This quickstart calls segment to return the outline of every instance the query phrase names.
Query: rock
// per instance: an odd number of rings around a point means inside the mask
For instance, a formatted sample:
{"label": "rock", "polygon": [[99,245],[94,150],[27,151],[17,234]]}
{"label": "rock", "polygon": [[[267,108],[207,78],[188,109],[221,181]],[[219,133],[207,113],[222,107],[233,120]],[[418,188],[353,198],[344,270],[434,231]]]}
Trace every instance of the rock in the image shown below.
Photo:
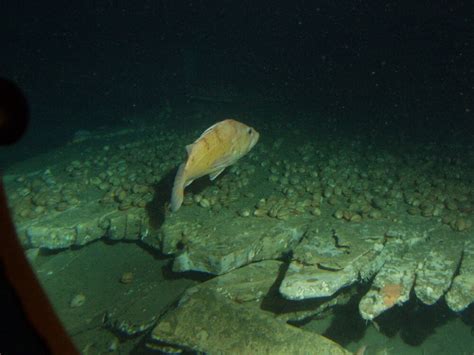
{"label": "rock", "polygon": [[449,232],[441,231],[435,233],[431,233],[429,246],[431,249],[420,263],[417,269],[416,276],[416,283],[414,289],[417,298],[427,305],[431,305],[437,302],[447,291],[451,285],[461,259],[464,244],[462,240],[458,238],[453,239]]}
{"label": "rock", "polygon": [[474,302],[474,242],[468,239],[465,243],[463,256],[459,270],[459,274],[455,277],[451,286],[445,297],[448,306],[455,312],[459,312],[467,308],[470,304]]}
{"label": "rock", "polygon": [[232,301],[226,296],[207,288],[194,288],[189,290],[179,303],[177,308],[165,314],[153,330],[151,336],[153,340],[181,347],[187,350],[210,353],[284,353],[288,354],[299,353],[336,354],[351,354],[330,340],[320,335],[299,329],[262,312],[256,312]]}
{"label": "rock", "polygon": [[362,317],[367,320],[371,320],[387,310],[398,304],[402,304],[408,300],[411,289],[414,279],[414,273],[415,263],[410,263],[407,267],[409,274],[408,278],[403,278],[402,275],[395,273],[394,275],[390,270],[390,265],[380,271],[373,283],[371,289],[361,300],[359,304],[359,311]]}
{"label": "rock", "polygon": [[[165,221],[161,231],[160,242],[156,242],[152,236],[143,239],[151,245],[161,245],[161,250],[167,254],[176,254],[173,264],[173,271],[177,272],[190,271],[197,271],[220,275],[252,262],[269,259],[275,259],[281,257],[299,243],[307,223],[301,219],[296,219],[292,221],[278,222],[269,218],[255,218],[254,223],[249,222],[248,218],[235,218],[235,214],[220,213],[209,218],[209,211],[205,209],[194,210],[194,218],[187,218],[186,211],[180,211],[179,217],[171,218]],[[206,225],[201,225],[195,220],[207,220]]]}
{"label": "rock", "polygon": [[366,280],[381,266],[376,257],[383,248],[384,231],[386,227],[376,221],[371,221],[363,225],[349,225],[345,222],[338,221],[329,223],[319,222],[308,229],[304,236],[304,240],[294,249],[293,259],[280,287],[280,291],[284,297],[293,300],[298,300],[317,297],[326,297],[334,295],[340,289],[354,283],[362,276]]}
{"label": "rock", "polygon": [[357,271],[350,267],[339,271],[331,271],[319,269],[318,267],[311,268],[302,268],[294,262],[290,266],[287,274],[280,287],[281,294],[286,298],[292,300],[299,300],[318,297],[327,297],[331,296],[341,288],[349,285],[353,283],[357,280],[358,275]]}
{"label": "rock", "polygon": [[98,204],[90,203],[75,209],[70,209],[50,216],[46,216],[40,220],[34,220],[23,224],[18,227],[18,233],[21,239],[22,235],[26,236],[26,248],[61,249],[67,248],[71,246],[82,246],[93,241],[104,237],[115,240],[137,240],[141,238],[143,234],[147,233],[148,227],[147,217],[144,209],[133,208],[126,212],[121,212],[114,208],[108,209],[102,207],[98,209]]}
{"label": "rock", "polygon": [[[111,330],[115,333],[127,336],[132,336],[144,333],[150,329],[155,325],[160,314],[164,313],[181,295],[186,288],[193,285],[194,282],[187,280],[181,280],[172,282],[173,287],[171,287],[171,281],[152,282],[144,283],[135,283],[133,290],[133,297],[130,297],[129,301],[111,304],[108,308],[103,318],[103,325]],[[168,289],[167,293],[160,292],[164,288]]]}
{"label": "rock", "polygon": [[256,262],[211,279],[198,286],[200,288],[208,288],[225,296],[237,304],[245,305],[247,308],[252,309],[256,312],[264,312],[280,320],[289,321],[301,321],[307,318],[316,316],[326,312],[329,308],[349,302],[352,292],[345,292],[331,299],[316,300],[314,299],[297,302],[289,301],[283,298],[276,287],[279,283],[281,278],[287,267],[284,262],[273,260],[266,260],[264,261]]}
{"label": "rock", "polygon": [[[402,253],[403,249],[398,249],[387,261],[378,272],[373,282],[370,290],[362,298],[359,304],[359,311],[362,317],[367,320],[372,320],[385,311],[395,306],[408,301],[410,297],[410,293],[414,283],[417,264],[417,259],[419,255],[419,251],[415,249],[408,249],[407,253]],[[424,248],[421,245],[420,250]]]}
{"label": "rock", "polygon": [[86,296],[82,293],[78,293],[72,297],[69,304],[71,308],[77,308],[82,306],[86,301]]}
{"label": "rock", "polygon": [[125,272],[121,275],[120,279],[120,283],[125,284],[130,284],[132,283],[134,279],[134,275],[133,272]]}
{"label": "rock", "polygon": [[[26,227],[26,231],[22,231],[26,234],[27,239],[29,243],[29,247],[34,248],[59,249],[66,248],[74,244],[76,239],[75,231],[70,228],[66,228],[62,229],[57,227],[47,226],[34,225],[27,228]],[[21,229],[19,232],[21,233]]]}
{"label": "rock", "polygon": [[276,260],[265,260],[267,261],[256,262],[211,279],[199,285],[198,287],[211,289],[227,297],[237,303],[253,303],[258,305],[261,300],[269,293],[271,288],[277,280],[281,269],[284,267],[284,263]]}

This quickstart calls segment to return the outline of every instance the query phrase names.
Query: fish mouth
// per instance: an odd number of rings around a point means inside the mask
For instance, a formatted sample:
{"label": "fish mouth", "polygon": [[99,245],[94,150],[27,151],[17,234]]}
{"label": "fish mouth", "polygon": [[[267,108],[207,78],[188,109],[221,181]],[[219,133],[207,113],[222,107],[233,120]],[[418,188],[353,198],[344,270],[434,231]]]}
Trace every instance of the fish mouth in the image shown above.
{"label": "fish mouth", "polygon": [[258,141],[260,136],[259,132],[255,131],[255,132],[252,143],[252,147],[255,146],[255,145]]}

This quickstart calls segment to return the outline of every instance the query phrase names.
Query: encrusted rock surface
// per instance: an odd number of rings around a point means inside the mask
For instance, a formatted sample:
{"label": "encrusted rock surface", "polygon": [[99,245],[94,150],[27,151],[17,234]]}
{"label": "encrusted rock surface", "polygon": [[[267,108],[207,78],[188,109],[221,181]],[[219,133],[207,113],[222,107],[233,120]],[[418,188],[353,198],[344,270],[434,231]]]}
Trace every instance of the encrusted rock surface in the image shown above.
{"label": "encrusted rock surface", "polygon": [[319,335],[296,328],[263,312],[259,312],[234,302],[224,295],[207,288],[191,288],[181,300],[177,308],[163,316],[158,324],[152,331],[153,340],[179,346],[189,350],[212,353],[277,353],[282,354],[305,353],[330,354],[351,354],[330,340]]}
{"label": "encrusted rock surface", "polygon": [[[160,282],[151,282],[134,287],[129,298],[124,302],[110,305],[107,310],[103,318],[103,325],[111,330],[124,336],[132,336],[143,333],[153,327],[156,323],[160,315],[170,308],[175,301],[185,289],[188,285],[184,281],[179,284],[175,282],[172,285],[165,280]],[[162,291],[163,287],[167,287],[171,290],[163,294]]]}
{"label": "encrusted rock surface", "polygon": [[[173,160],[178,154],[166,143],[171,138],[163,133],[157,125],[148,129],[127,129],[96,133],[58,149],[24,162],[20,162],[9,169],[3,179],[7,189],[10,204],[20,240],[25,248],[63,249],[72,246],[81,246],[100,238],[138,240],[150,231],[150,227],[148,206],[156,194],[155,186],[174,165]],[[164,205],[164,198],[159,202]]]}
{"label": "encrusted rock surface", "polygon": [[[283,296],[292,300],[300,300],[332,296],[345,287],[357,282],[363,282],[374,278],[370,289],[366,295],[362,297],[359,307],[362,317],[371,320],[390,308],[408,301],[412,288],[420,300],[427,304],[434,304],[447,293],[446,298],[448,305],[454,310],[463,310],[474,301],[472,293],[466,291],[473,286],[471,276],[473,255],[471,245],[467,240],[469,233],[456,234],[455,240],[451,230],[418,217],[411,217],[407,220],[392,224],[373,220],[357,226],[334,222],[327,224],[321,221],[309,227],[298,246],[294,250],[292,261],[280,285],[280,291]],[[455,276],[459,266],[461,275]]]}
{"label": "encrusted rock surface", "polygon": [[216,277],[201,284],[197,287],[202,288],[206,288],[223,295],[235,303],[240,304],[253,309],[257,312],[264,312],[280,320],[289,321],[300,321],[313,316],[323,313],[333,306],[345,304],[350,298],[353,292],[342,293],[336,297],[329,299],[316,299],[297,302],[289,301],[282,297],[278,290],[281,277],[285,274],[287,267],[286,263],[274,260],[267,260],[253,263]]}
{"label": "encrusted rock surface", "polygon": [[145,211],[134,208],[126,212],[118,211],[115,209],[108,210],[103,208],[99,208],[95,202],[80,208],[73,208],[58,215],[51,215],[39,220],[24,224],[18,228],[18,234],[26,236],[26,246],[33,248],[60,249],[72,246],[82,246],[88,243],[103,237],[113,240],[140,240],[147,232],[149,227],[148,218]]}
{"label": "encrusted rock surface", "polygon": [[[385,149],[366,144],[362,139],[349,140],[324,134],[309,137],[281,123],[269,125],[262,121],[262,140],[251,153],[209,184],[205,177],[194,183],[187,192],[182,209],[174,214],[165,212],[175,168],[185,155],[184,146],[200,135],[202,128],[179,135],[157,125],[82,136],[75,142],[47,155],[14,167],[4,177],[19,236],[25,248],[58,249],[83,245],[100,238],[119,240],[139,240],[173,258],[173,271],[198,271],[221,276],[258,261],[278,259],[287,266],[275,286],[287,300],[303,302],[326,297],[338,297],[342,290],[353,284],[371,282],[370,289],[360,302],[360,312],[365,319],[372,319],[384,311],[407,301],[411,293],[426,304],[432,304],[444,297],[449,307],[455,311],[461,311],[474,301],[474,251],[472,222],[474,207],[472,163],[474,157],[469,149],[444,148],[428,145],[414,149],[387,144]],[[270,141],[264,137],[282,137]]]}
{"label": "encrusted rock surface", "polygon": [[474,243],[471,235],[469,240],[465,241],[464,250],[461,261],[459,273],[454,279],[452,285],[445,298],[448,305],[453,311],[461,311],[467,308],[470,304],[474,302]]}
{"label": "encrusted rock surface", "polygon": [[337,223],[320,221],[311,225],[305,234],[302,242],[295,248],[292,261],[280,287],[280,292],[288,299],[297,300],[318,297],[330,297],[340,289],[358,281],[360,277],[367,279],[380,267],[377,263],[373,263],[375,257],[384,247],[383,243],[386,227],[375,221],[364,225],[348,226],[346,222],[337,221]]}
{"label": "encrusted rock surface", "polygon": [[[199,209],[188,219],[186,215],[176,216],[166,221],[161,230],[158,243],[161,247],[161,251],[167,254],[176,254],[173,264],[173,270],[177,272],[190,271],[199,271],[214,274],[222,274],[239,267],[256,261],[279,258],[296,246],[303,235],[305,224],[300,220],[283,222],[268,218],[257,219],[251,220],[233,215],[225,211],[218,215],[210,216],[208,209]],[[154,243],[154,236],[149,236],[143,239],[147,243]]]}
{"label": "encrusted rock surface", "polygon": [[[449,289],[453,283],[453,279],[461,262],[464,244],[463,238],[453,238],[449,236],[450,232],[445,230],[443,231],[433,231],[430,235],[430,240],[426,246],[430,248],[423,261],[418,262],[416,274],[416,283],[414,289],[417,298],[427,305],[431,305],[438,301]],[[445,299],[449,300],[449,293]]]}

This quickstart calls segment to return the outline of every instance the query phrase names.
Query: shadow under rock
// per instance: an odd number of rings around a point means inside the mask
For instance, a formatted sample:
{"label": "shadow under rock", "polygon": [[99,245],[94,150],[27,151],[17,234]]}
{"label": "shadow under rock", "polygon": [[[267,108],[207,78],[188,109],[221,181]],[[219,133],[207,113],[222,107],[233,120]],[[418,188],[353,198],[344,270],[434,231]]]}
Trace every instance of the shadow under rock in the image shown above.
{"label": "shadow under rock", "polygon": [[334,307],[332,310],[333,317],[330,325],[322,335],[334,341],[344,347],[345,347],[352,342],[357,342],[364,337],[368,325],[366,321],[360,316],[358,306],[362,295],[366,293],[367,289],[362,285],[357,285],[357,294],[351,298],[347,304]]}
{"label": "shadow under rock", "polygon": [[471,327],[471,335],[473,335],[474,337],[474,304],[471,304],[468,308],[461,313],[461,318],[463,322],[467,325]]}
{"label": "shadow under rock", "polygon": [[442,300],[431,306],[424,305],[412,295],[410,301],[404,305],[383,314],[377,319],[381,332],[391,337],[399,332],[402,339],[405,343],[414,346],[419,346],[431,335],[435,333],[437,328],[442,326],[455,317],[455,314],[447,307],[446,303]]}
{"label": "shadow under rock", "polygon": [[[391,338],[399,334],[400,338],[407,344],[413,346],[419,346],[440,327],[455,316],[453,312],[449,310],[444,301],[438,303],[432,306],[427,306],[416,300],[413,294],[411,300],[405,304],[399,307],[395,307],[383,313],[378,317],[375,320],[381,334],[387,337]],[[358,294],[360,297],[353,297],[348,305],[334,308],[334,318],[329,328],[325,331],[323,335],[335,341],[343,346],[347,346],[350,342],[357,342],[361,340],[370,324],[361,318],[358,308],[361,296],[367,292],[362,290]]]}

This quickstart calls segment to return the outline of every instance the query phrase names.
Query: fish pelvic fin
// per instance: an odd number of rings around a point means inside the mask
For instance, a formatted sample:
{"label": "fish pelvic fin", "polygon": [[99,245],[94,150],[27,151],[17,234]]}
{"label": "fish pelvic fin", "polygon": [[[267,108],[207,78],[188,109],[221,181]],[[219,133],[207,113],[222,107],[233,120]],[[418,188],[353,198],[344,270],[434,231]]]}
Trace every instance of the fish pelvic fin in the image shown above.
{"label": "fish pelvic fin", "polygon": [[181,206],[184,198],[185,178],[184,173],[185,163],[182,163],[179,167],[176,174],[172,191],[170,204],[170,208],[172,212],[176,212]]}
{"label": "fish pelvic fin", "polygon": [[209,175],[210,180],[212,181],[214,180],[224,171],[225,167],[223,168],[218,170],[210,174]]}

